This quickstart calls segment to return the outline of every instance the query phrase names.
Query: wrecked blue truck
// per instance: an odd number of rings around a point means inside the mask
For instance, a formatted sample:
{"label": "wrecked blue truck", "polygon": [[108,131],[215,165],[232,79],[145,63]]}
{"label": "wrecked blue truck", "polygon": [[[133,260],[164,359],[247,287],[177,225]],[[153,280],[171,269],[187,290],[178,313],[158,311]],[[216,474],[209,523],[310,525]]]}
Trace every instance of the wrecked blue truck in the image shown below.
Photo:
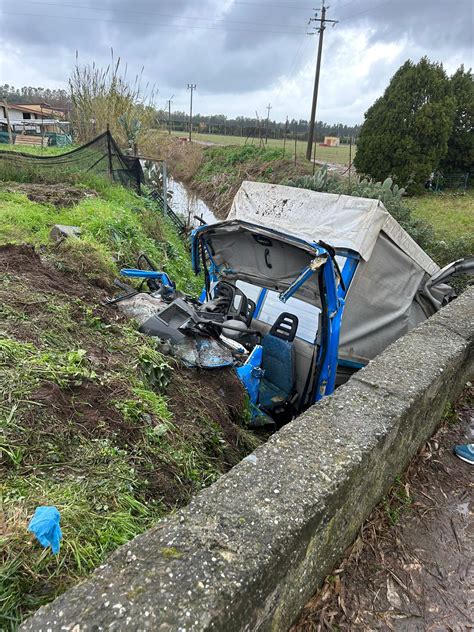
{"label": "wrecked blue truck", "polygon": [[461,261],[441,270],[388,213],[380,201],[255,182],[244,182],[235,198],[227,220],[194,228],[191,237],[191,256],[195,274],[203,273],[205,286],[199,299],[177,294],[172,282],[163,272],[124,270],[125,276],[147,277],[150,292],[135,292],[120,299],[120,308],[139,321],[141,331],[156,338],[165,352],[175,355],[189,366],[211,370],[233,366],[249,394],[255,416],[287,421],[316,401],[329,394],[387,346],[455,297],[455,291],[445,282],[450,276],[472,267],[472,262]]}

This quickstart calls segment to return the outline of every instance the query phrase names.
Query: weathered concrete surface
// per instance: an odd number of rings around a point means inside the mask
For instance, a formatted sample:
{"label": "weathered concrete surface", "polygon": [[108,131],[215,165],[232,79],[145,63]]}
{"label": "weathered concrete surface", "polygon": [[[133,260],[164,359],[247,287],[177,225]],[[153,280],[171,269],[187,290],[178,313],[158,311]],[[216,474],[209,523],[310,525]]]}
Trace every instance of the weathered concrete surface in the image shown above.
{"label": "weathered concrete surface", "polygon": [[286,630],[326,574],[333,568],[371,510],[422,443],[432,434],[448,401],[454,399],[472,373],[474,328],[473,289],[392,346],[339,390],[277,433],[263,446],[191,502],[189,506],[121,548],[89,580],[76,587],[39,612],[22,626],[22,630],[67,630],[78,632],[97,630]]}

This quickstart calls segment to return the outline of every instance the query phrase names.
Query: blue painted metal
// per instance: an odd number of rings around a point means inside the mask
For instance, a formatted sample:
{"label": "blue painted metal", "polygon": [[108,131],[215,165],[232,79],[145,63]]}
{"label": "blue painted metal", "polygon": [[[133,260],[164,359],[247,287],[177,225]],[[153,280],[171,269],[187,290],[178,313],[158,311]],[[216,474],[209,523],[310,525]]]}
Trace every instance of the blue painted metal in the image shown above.
{"label": "blue painted metal", "polygon": [[258,401],[261,380],[263,373],[261,367],[263,356],[263,350],[261,345],[256,345],[250,354],[244,365],[236,369],[236,372],[240,380],[248,392],[249,398],[252,404],[257,405]]}
{"label": "blue painted metal", "polygon": [[268,293],[268,290],[264,288],[265,289],[262,289],[259,295],[256,303],[256,307],[254,313],[254,318],[258,318],[261,312],[263,307],[264,301]]}
{"label": "blue painted metal", "polygon": [[159,279],[163,284],[168,286],[173,287],[174,285],[169,276],[164,272],[148,270],[134,269],[121,269],[120,274],[124,276],[129,277],[148,279]]}
{"label": "blue painted metal", "polygon": [[323,270],[324,296],[322,298],[322,306],[326,311],[326,330],[323,334],[323,340],[325,340],[325,348],[321,349],[320,362],[318,376],[313,394],[314,401],[320,400],[321,398],[334,392],[336,379],[340,328],[345,301],[343,296],[339,296],[339,290],[336,284],[334,265],[332,258],[329,258],[324,265]]}
{"label": "blue painted metal", "polygon": [[340,285],[338,294],[343,297],[344,297],[348,290],[353,279],[360,260],[358,256],[351,257],[347,256],[346,261],[341,272],[342,277],[345,288],[345,292]]}
{"label": "blue painted metal", "polygon": [[[327,250],[319,244],[289,235],[283,235],[277,231],[241,221],[242,225],[266,234],[274,234],[288,243],[302,247],[307,251],[313,252],[316,258],[326,256],[327,258],[321,266],[306,267],[286,291],[281,293],[279,297],[285,303],[306,282],[316,273],[322,274],[322,278],[324,291],[321,297],[321,306],[327,316],[324,318],[325,330],[322,334],[323,345],[318,351],[318,375],[312,396],[314,402],[334,392],[338,359],[338,353],[340,329],[347,291],[353,278],[359,262],[359,256],[355,252],[345,249],[337,249],[337,255],[347,258],[341,274],[344,286],[336,281],[336,273],[334,261]],[[196,273],[200,272],[199,245],[201,234],[208,230],[209,226],[201,226],[193,231],[191,239],[193,267]],[[257,300],[255,317],[259,316],[268,290],[262,289]],[[214,273],[217,278],[224,271],[215,266]],[[212,254],[208,252],[209,259],[212,263]]]}

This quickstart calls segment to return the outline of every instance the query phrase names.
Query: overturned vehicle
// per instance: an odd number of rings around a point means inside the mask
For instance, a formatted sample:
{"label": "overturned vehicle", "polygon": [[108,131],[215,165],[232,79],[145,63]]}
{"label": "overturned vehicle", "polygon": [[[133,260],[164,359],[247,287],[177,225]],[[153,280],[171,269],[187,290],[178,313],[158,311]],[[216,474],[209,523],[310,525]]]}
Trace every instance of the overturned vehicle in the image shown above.
{"label": "overturned vehicle", "polygon": [[323,193],[278,185],[244,182],[236,195],[227,220],[197,228],[192,232],[191,251],[194,272],[204,272],[205,287],[199,299],[177,294],[173,284],[166,274],[150,270],[123,270],[123,274],[147,279],[150,293],[137,292],[119,299],[122,309],[139,320],[141,331],[159,339],[166,350],[180,358],[188,365],[210,370],[233,365],[249,394],[257,423],[259,418],[287,421],[314,402],[331,393],[355,371],[366,364],[387,346],[455,297],[454,291],[446,282],[449,276],[466,270],[473,262],[460,261],[441,270],[401,227],[378,200]]}

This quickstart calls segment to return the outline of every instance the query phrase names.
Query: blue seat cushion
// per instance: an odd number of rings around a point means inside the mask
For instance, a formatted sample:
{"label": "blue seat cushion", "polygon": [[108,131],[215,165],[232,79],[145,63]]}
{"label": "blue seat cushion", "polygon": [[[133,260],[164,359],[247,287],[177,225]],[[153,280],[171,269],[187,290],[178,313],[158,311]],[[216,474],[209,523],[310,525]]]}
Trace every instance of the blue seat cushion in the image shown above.
{"label": "blue seat cushion", "polygon": [[272,408],[288,400],[294,389],[295,379],[294,344],[270,334],[263,338],[262,342],[263,352],[262,368],[264,373],[261,383],[259,394],[259,404],[265,408]]}

